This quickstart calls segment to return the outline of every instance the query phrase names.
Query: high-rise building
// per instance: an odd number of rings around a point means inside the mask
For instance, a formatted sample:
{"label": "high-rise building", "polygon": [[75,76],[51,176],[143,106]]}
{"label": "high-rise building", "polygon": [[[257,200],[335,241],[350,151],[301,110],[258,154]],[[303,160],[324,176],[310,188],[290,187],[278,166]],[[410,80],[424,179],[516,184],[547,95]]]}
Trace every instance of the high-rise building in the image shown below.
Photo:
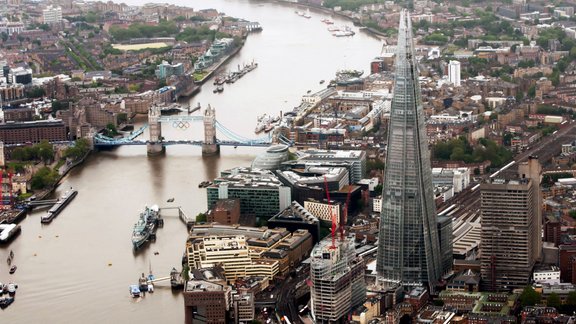
{"label": "high-rise building", "polygon": [[[432,290],[442,275],[444,270],[437,226],[437,216],[435,208],[430,161],[430,155],[425,129],[420,87],[418,81],[418,71],[415,59],[411,19],[409,13],[401,11],[396,59],[396,73],[388,136],[388,154],[386,159],[385,178],[383,190],[377,261],[377,271],[382,281],[392,285],[401,284],[407,286],[417,286],[427,283]],[[451,248],[451,243],[446,242],[442,248]]]}
{"label": "high-rise building", "polygon": [[536,251],[541,240],[540,234],[535,232],[538,227],[536,223],[538,219],[534,204],[538,194],[535,190],[533,179],[527,178],[510,180],[506,179],[494,178],[480,185],[481,197],[481,266],[482,285],[484,289],[494,291],[506,291],[511,289],[524,287],[528,283],[537,255]]}
{"label": "high-rise building", "polygon": [[460,86],[461,84],[461,65],[459,61],[451,60],[449,63],[449,73],[448,78],[449,76],[449,82],[450,82],[455,86]]}
{"label": "high-rise building", "polygon": [[155,72],[156,76],[161,79],[165,79],[173,75],[178,75],[176,76],[183,75],[184,73],[184,64],[180,63],[171,64],[166,61],[162,61],[162,63],[157,66],[157,70]]}
{"label": "high-rise building", "polygon": [[316,245],[311,254],[310,276],[312,284],[311,291],[311,310],[316,323],[334,323],[346,317],[353,307],[360,305],[364,302],[366,295],[366,287],[364,279],[365,263],[362,258],[356,256],[353,237],[337,241],[333,246],[330,236]]}
{"label": "high-rise building", "polygon": [[542,175],[542,167],[537,157],[535,156],[530,156],[526,162],[519,163],[518,170],[518,176],[523,179],[528,178],[532,180],[533,190],[535,194],[534,199],[532,202],[532,207],[535,213],[534,230],[532,233],[532,239],[536,242],[535,248],[533,251],[533,256],[537,261],[541,260],[543,251],[542,248],[542,233],[543,229],[542,208],[543,205],[542,200],[542,196],[540,188]]}
{"label": "high-rise building", "polygon": [[61,7],[53,7],[52,5],[48,5],[43,11],[43,20],[45,24],[49,24],[58,23],[62,21],[62,11]]}

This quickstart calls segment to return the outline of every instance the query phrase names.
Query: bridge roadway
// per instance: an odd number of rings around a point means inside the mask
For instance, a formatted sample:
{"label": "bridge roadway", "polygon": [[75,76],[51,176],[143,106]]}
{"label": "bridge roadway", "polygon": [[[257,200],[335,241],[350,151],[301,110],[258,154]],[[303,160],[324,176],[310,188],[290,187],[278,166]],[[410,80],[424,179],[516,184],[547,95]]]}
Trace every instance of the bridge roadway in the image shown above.
{"label": "bridge roadway", "polygon": [[[572,121],[569,125],[562,129],[558,130],[556,134],[547,136],[537,143],[533,144],[530,149],[515,156],[515,164],[527,160],[529,156],[538,156],[539,161],[544,165],[556,155],[560,154],[562,145],[576,140],[576,122]],[[472,190],[476,185],[472,184],[469,188],[461,192],[438,207],[439,211],[443,210],[455,203],[456,209],[447,213],[452,217],[453,221],[462,224],[467,222],[474,223],[480,221],[480,212],[481,198],[479,188]],[[482,180],[488,178],[491,174],[487,174],[482,177]]]}
{"label": "bridge roadway", "polygon": [[[246,142],[230,141],[226,141],[218,140],[217,144],[221,146],[239,146],[262,147],[267,147],[271,145],[271,142]],[[142,141],[108,142],[101,142],[95,141],[94,145],[97,147],[109,146],[108,147],[114,146],[131,145],[146,145],[152,143],[149,141]],[[199,146],[203,145],[204,141],[180,140],[169,140],[160,142],[163,146],[176,145],[190,145]]]}

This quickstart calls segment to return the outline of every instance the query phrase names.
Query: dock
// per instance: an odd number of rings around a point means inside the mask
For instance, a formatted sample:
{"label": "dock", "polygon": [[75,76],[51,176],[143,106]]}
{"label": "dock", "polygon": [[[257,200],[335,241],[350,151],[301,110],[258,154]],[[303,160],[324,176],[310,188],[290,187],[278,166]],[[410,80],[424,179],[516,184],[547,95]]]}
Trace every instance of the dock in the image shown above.
{"label": "dock", "polygon": [[147,277],[143,272],[138,281],[138,285],[133,285],[139,287],[140,291],[144,293],[147,292],[154,292],[154,285],[161,282],[170,282],[171,289],[178,290],[182,289],[184,285],[184,281],[181,273],[176,268],[172,268],[170,272],[169,276],[156,278],[151,272]]}

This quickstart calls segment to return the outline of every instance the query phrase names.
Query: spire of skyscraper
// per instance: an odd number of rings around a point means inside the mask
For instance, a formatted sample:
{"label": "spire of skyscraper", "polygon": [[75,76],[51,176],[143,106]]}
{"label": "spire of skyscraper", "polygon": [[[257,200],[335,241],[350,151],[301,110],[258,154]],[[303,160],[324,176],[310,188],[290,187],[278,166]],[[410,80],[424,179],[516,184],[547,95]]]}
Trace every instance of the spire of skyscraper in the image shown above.
{"label": "spire of skyscraper", "polygon": [[418,80],[418,71],[415,58],[410,14],[406,11],[401,11],[395,65],[395,80],[388,134],[388,144],[382,202],[377,261],[377,273],[385,281],[409,286],[427,284],[433,289],[445,270],[442,265],[440,246],[437,227],[437,214],[434,200],[429,150],[425,127],[420,88]]}

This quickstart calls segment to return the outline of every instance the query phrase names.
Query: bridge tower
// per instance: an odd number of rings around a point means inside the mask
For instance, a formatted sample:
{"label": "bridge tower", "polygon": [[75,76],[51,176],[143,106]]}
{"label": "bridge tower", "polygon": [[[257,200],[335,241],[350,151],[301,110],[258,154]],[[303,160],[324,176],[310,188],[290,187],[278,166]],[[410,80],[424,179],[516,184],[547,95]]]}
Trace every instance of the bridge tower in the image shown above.
{"label": "bridge tower", "polygon": [[153,105],[149,110],[148,117],[149,128],[150,140],[147,146],[147,151],[148,155],[156,155],[161,154],[166,150],[162,144],[162,140],[161,123],[159,119],[161,114],[159,106]]}
{"label": "bridge tower", "polygon": [[216,124],[215,109],[209,105],[204,112],[204,117],[203,121],[204,125],[204,142],[202,146],[202,154],[205,156],[215,155],[219,154],[220,148],[216,140]]}

